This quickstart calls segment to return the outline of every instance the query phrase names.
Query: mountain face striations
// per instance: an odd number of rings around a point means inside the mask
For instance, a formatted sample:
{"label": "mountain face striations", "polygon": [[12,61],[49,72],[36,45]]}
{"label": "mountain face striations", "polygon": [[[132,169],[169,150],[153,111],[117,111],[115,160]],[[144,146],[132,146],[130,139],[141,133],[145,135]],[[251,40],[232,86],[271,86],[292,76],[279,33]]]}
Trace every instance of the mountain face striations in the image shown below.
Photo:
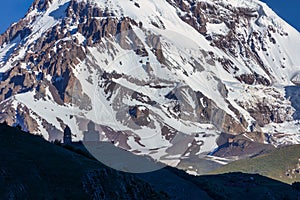
{"label": "mountain face striations", "polygon": [[[69,126],[73,134],[73,140],[81,140],[89,122],[93,122],[103,141],[113,141],[116,146],[140,154],[146,154],[166,164],[183,168],[192,173],[201,173],[201,167],[197,166],[199,159],[206,158],[218,164],[227,162],[226,158],[234,156],[246,157],[281,145],[300,143],[300,109],[299,105],[300,65],[300,34],[280,18],[265,4],[257,0],[184,0],[42,0],[35,0],[24,18],[10,27],[0,38],[0,105],[1,109],[0,120],[12,125],[20,124],[23,129],[36,134],[41,134],[48,140],[62,140],[64,127]],[[232,152],[224,154],[224,148],[233,148]]]}

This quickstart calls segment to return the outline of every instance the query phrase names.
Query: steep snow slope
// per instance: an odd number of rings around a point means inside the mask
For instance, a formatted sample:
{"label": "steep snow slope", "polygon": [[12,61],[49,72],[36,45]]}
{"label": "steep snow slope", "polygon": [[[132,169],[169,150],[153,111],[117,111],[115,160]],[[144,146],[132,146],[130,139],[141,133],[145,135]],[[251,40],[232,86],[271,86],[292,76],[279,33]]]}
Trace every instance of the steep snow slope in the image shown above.
{"label": "steep snow slope", "polygon": [[[158,160],[174,166],[181,164],[187,159],[208,159],[206,155],[236,136],[243,136],[244,140],[254,143],[269,143],[275,145],[300,143],[300,131],[296,93],[299,73],[300,58],[297,54],[300,50],[300,36],[298,32],[282,20],[265,4],[258,1],[214,0],[185,1],[177,0],[141,0],[137,1],[99,0],[87,1],[71,0],[36,0],[25,17],[0,36],[1,120],[13,124],[21,124],[23,128],[39,134],[50,140],[62,139],[62,133],[66,125],[70,126],[76,140],[82,140],[89,121],[95,123],[103,141],[113,141],[115,145],[139,154],[147,154]],[[228,141],[217,139],[221,134],[229,134]]]}

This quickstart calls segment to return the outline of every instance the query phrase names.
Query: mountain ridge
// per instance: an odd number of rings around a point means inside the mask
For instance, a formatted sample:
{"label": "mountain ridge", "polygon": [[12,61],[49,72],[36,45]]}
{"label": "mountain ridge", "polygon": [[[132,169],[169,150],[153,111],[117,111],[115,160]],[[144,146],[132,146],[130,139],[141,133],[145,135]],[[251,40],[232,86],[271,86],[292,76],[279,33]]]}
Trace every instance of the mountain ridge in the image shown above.
{"label": "mountain ridge", "polygon": [[247,141],[270,144],[276,146],[299,143],[299,132],[297,98],[297,88],[300,61],[297,55],[300,44],[300,34],[282,20],[263,3],[256,1],[171,1],[74,1],[38,0],[33,3],[26,16],[0,36],[1,108],[1,122],[6,121],[11,125],[20,124],[24,130],[41,134],[48,140],[62,139],[63,131],[68,124],[77,140],[81,140],[88,121],[93,121],[103,140],[112,141],[119,147],[141,154],[150,154],[157,159],[173,166],[183,164],[183,158],[202,157],[218,148],[217,139],[223,132],[231,135],[228,139],[242,136]]}

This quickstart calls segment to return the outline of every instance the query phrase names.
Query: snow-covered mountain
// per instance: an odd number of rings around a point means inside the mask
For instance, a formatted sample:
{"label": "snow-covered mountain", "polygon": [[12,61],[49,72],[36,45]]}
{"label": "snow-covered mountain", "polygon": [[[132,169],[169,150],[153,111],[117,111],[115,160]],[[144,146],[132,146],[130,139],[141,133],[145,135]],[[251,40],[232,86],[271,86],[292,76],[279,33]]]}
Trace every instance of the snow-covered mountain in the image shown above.
{"label": "snow-covered mountain", "polygon": [[[194,160],[213,153],[226,144],[236,142],[241,149],[251,148],[248,154],[255,153],[257,149],[264,149],[267,144],[279,145],[300,143],[300,109],[299,105],[300,49],[300,33],[281,19],[265,4],[257,0],[69,0],[36,0],[24,18],[10,27],[0,38],[0,79],[1,121],[6,121],[11,125],[20,124],[24,129],[37,134],[41,134],[48,140],[62,139],[64,128],[68,125],[74,135],[72,140],[81,140],[89,122],[93,122],[103,141],[113,141],[115,145],[139,154],[146,154],[165,163],[200,173]],[[223,158],[207,156],[219,163],[225,163]],[[235,141],[243,141],[246,147]]]}

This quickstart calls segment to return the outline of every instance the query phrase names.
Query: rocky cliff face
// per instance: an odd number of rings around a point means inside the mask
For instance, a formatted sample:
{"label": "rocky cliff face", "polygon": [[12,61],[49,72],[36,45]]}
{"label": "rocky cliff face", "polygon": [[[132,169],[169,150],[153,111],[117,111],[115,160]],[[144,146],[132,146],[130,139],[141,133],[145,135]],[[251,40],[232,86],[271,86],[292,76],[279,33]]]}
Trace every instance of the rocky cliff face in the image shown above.
{"label": "rocky cliff face", "polygon": [[[298,107],[295,107],[295,93],[286,92],[286,86],[297,87],[298,83],[300,60],[298,56],[300,41],[299,33],[283,21],[264,4],[258,1],[191,1],[172,0],[160,1],[113,1],[97,0],[91,1],[59,0],[40,1],[36,0],[25,17],[0,36],[0,78],[1,121],[6,121],[11,125],[20,124],[26,130],[41,134],[49,140],[62,139],[62,133],[65,126],[70,126],[76,140],[81,140],[88,121],[93,121],[104,140],[112,140],[118,146],[134,152],[150,154],[161,161],[175,166],[183,158],[204,155],[218,147],[217,139],[221,133],[250,138],[252,142],[270,143],[274,145],[299,143]],[[255,136],[257,132],[262,133],[258,140]],[[283,135],[280,139],[278,133]]]}

